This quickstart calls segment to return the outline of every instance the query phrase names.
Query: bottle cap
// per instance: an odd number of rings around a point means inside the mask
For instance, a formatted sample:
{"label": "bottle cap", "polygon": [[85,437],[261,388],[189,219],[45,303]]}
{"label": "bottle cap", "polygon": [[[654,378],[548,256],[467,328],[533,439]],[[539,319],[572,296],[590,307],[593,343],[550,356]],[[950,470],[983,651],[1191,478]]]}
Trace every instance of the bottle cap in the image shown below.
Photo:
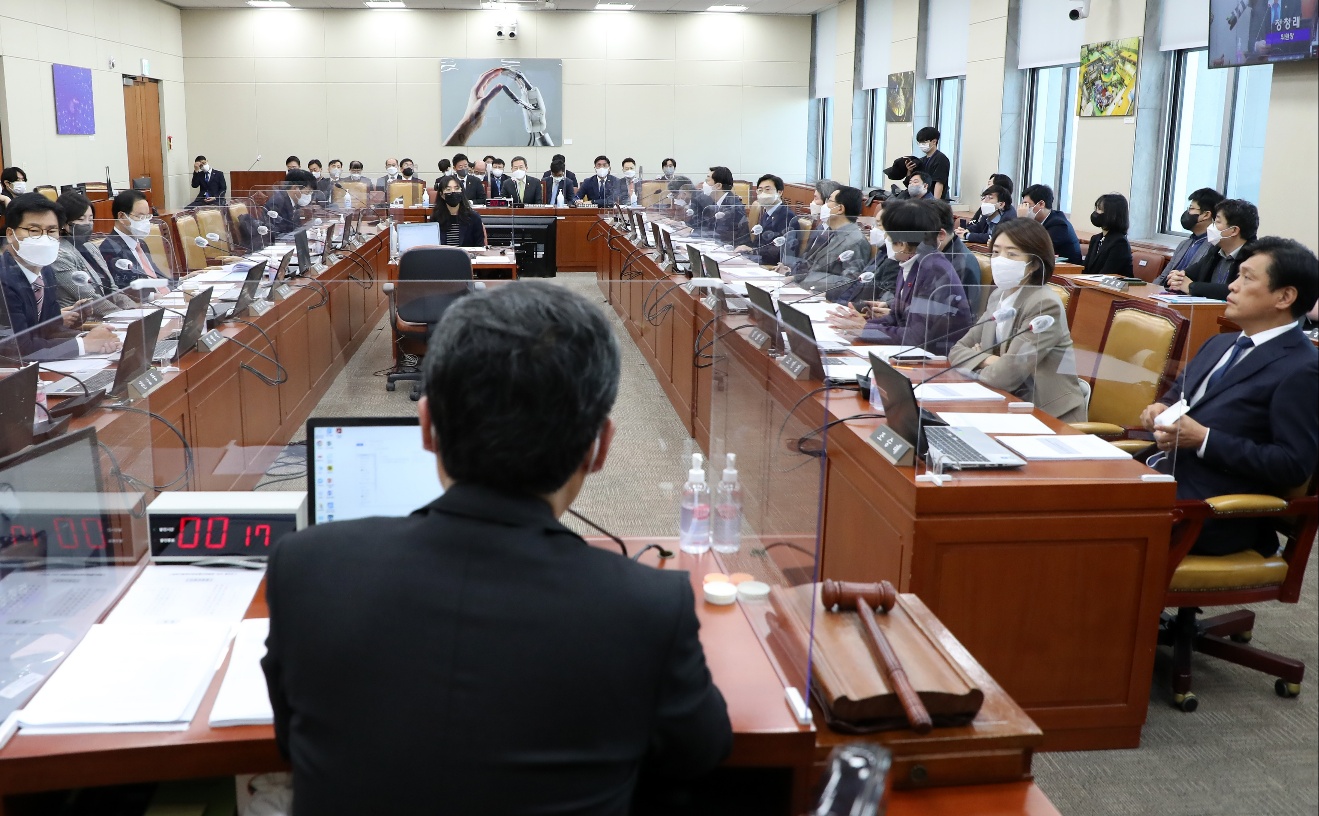
{"label": "bottle cap", "polygon": [[704,584],[708,584],[712,582],[730,582],[729,576],[721,573],[709,573],[704,576],[703,581]]}
{"label": "bottle cap", "polygon": [[733,482],[737,481],[738,474],[736,466],[735,453],[728,453],[726,456],[726,466],[723,472],[723,480],[727,482]]}
{"label": "bottle cap", "polygon": [[744,572],[738,572],[730,575],[727,580],[735,585],[738,585],[744,582],[753,580],[755,576]]}
{"label": "bottle cap", "polygon": [[713,605],[731,605],[736,601],[738,593],[737,587],[725,581],[714,581],[704,584],[704,593],[705,601]]}
{"label": "bottle cap", "polygon": [[739,598],[750,601],[757,600],[763,600],[767,598],[770,590],[769,585],[763,582],[751,580],[752,581],[746,581],[737,585],[737,593]]}
{"label": "bottle cap", "polygon": [[688,483],[705,483],[705,472],[702,463],[702,455],[698,453],[693,453],[691,461],[691,468],[688,475]]}

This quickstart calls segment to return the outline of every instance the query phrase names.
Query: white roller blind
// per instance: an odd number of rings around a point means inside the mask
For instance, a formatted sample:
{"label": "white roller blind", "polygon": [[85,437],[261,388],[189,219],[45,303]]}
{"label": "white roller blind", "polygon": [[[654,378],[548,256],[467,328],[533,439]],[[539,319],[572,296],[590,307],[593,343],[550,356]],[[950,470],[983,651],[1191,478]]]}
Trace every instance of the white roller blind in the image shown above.
{"label": "white roller blind", "polygon": [[1209,0],[1163,0],[1160,25],[1160,50],[1164,51],[1201,48],[1208,46]]}
{"label": "white roller blind", "polygon": [[934,79],[966,75],[967,55],[969,43],[969,21],[971,0],[928,0],[927,11],[927,36],[925,42],[925,79]]}
{"label": "white roller blind", "polygon": [[838,13],[836,6],[817,13],[815,19],[813,50],[813,75],[812,98],[828,98],[833,96],[835,79],[835,68],[837,57],[837,35]]}
{"label": "white roller blind", "polygon": [[892,0],[865,0],[865,4],[862,76],[862,88],[866,90],[887,87],[892,39]]}
{"label": "white roller blind", "polygon": [[1021,0],[1019,8],[1019,32],[1018,69],[1026,69],[1079,63],[1080,49],[1085,39],[1085,20],[1071,21],[1068,16],[1070,5],[1053,0]]}

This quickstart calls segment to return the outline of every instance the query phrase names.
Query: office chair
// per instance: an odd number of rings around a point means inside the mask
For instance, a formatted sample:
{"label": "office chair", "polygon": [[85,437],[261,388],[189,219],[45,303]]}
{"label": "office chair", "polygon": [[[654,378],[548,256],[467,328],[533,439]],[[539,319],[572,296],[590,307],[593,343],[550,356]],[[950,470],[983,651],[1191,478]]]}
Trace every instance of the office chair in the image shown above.
{"label": "office chair", "polygon": [[398,199],[402,198],[402,206],[413,206],[421,203],[425,188],[425,182],[409,180],[391,181],[388,186],[388,196],[390,204]]}
{"label": "office chair", "polygon": [[820,791],[816,804],[809,812],[809,816],[872,816],[884,812],[887,775],[892,765],[892,756],[889,750],[873,743],[858,742],[837,747],[831,751],[821,778]]}
{"label": "office chair", "polygon": [[1076,308],[1079,300],[1078,287],[1071,279],[1053,274],[1046,283],[1052,288],[1062,302],[1065,314],[1069,328],[1074,325]]}
{"label": "office chair", "polygon": [[1088,421],[1070,424],[1079,431],[1100,436],[1124,451],[1135,454],[1148,449],[1153,443],[1140,424],[1141,412],[1167,390],[1175,378],[1186,340],[1188,320],[1176,311],[1137,300],[1113,301],[1101,341],[1094,374],[1083,378],[1090,386]]}
{"label": "office chair", "polygon": [[394,338],[396,371],[387,375],[386,391],[394,391],[399,380],[413,381],[411,399],[415,401],[421,397],[422,377],[420,370],[404,371],[401,364],[404,354],[413,354],[418,358],[422,357],[431,332],[449,306],[474,289],[471,259],[464,250],[456,247],[427,246],[413,248],[400,255],[397,281],[384,283],[384,290],[388,298],[391,325]]}
{"label": "office chair", "polygon": [[[1177,608],[1176,614],[1162,613],[1158,644],[1173,647],[1173,705],[1188,713],[1198,709],[1198,699],[1192,690],[1191,653],[1199,652],[1275,677],[1275,693],[1285,698],[1298,696],[1304,672],[1303,662],[1251,646],[1255,613],[1240,609],[1208,618],[1198,618],[1202,607],[1239,605],[1273,601],[1297,604],[1308,559],[1319,525],[1319,497],[1315,496],[1317,481],[1312,473],[1310,481],[1287,498],[1253,494],[1224,495],[1202,501],[1186,500],[1177,502],[1164,606]],[[1272,517],[1284,542],[1281,554],[1266,557],[1252,550],[1221,556],[1189,555],[1206,519]]]}
{"label": "office chair", "polygon": [[33,191],[42,195],[50,201],[55,202],[58,198],[59,193],[57,188],[52,185],[41,185],[34,187]]}
{"label": "office chair", "polygon": [[208,265],[206,251],[195,243],[196,238],[201,237],[200,228],[193,213],[181,213],[176,215],[174,220],[183,255],[186,271],[191,272],[207,268]]}

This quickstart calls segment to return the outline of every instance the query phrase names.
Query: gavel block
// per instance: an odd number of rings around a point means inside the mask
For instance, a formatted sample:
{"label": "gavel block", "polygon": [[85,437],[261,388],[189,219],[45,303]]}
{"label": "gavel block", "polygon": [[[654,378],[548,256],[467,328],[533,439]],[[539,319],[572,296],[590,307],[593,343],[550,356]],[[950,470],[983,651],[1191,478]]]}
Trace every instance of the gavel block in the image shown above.
{"label": "gavel block", "polygon": [[[811,641],[811,619],[814,611],[813,647],[811,657],[812,693],[832,729],[847,733],[861,733],[910,728],[909,718],[897,694],[875,657],[865,625],[855,606],[837,611],[829,610],[840,598],[831,596],[826,607],[821,585],[807,584],[791,588],[773,587],[770,598],[773,607],[770,638],[780,662],[805,668],[805,644]],[[936,728],[970,724],[984,702],[984,693],[934,635],[905,610],[901,595],[886,597],[877,585],[859,585],[877,588],[867,597],[876,624],[898,659],[912,688]],[[841,584],[843,598],[849,597],[848,584]]]}

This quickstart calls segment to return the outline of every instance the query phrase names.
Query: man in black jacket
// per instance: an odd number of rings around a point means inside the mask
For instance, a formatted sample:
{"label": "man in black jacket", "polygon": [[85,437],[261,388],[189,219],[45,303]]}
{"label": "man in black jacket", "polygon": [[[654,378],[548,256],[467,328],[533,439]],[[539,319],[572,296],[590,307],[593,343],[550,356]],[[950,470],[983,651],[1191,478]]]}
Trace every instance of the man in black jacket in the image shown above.
{"label": "man in black jacket", "polygon": [[427,393],[418,407],[424,445],[435,453],[444,495],[406,518],[376,518],[317,525],[279,541],[269,564],[267,596],[271,619],[264,667],[274,711],[277,743],[293,766],[295,814],[431,813],[626,814],[639,776],[672,782],[708,772],[731,751],[731,730],[724,702],[706,669],[688,574],[644,567],[607,549],[592,548],[559,521],[589,475],[602,469],[616,428],[609,417],[619,383],[620,353],[609,324],[598,308],[561,286],[531,280],[463,297],[451,307],[433,334],[424,364]]}
{"label": "man in black jacket", "polygon": [[1027,187],[1022,196],[1022,211],[1018,216],[1031,218],[1044,226],[1052,241],[1056,255],[1069,263],[1078,264],[1083,263],[1083,255],[1080,249],[1079,240],[1074,228],[1065,214],[1058,210],[1053,209],[1055,200],[1052,188],[1042,184],[1035,184]]}
{"label": "man in black jacket", "polygon": [[212,168],[205,156],[200,155],[195,158],[191,187],[198,189],[197,196],[189,206],[194,207],[206,205],[223,205],[225,196],[227,192],[227,185],[223,173]]}
{"label": "man in black jacket", "polygon": [[1207,240],[1212,249],[1185,270],[1174,270],[1169,273],[1165,284],[1167,289],[1199,297],[1226,300],[1230,284],[1237,278],[1242,248],[1256,239],[1259,223],[1258,210],[1252,203],[1238,199],[1226,199],[1214,207],[1214,218],[1207,230]]}

